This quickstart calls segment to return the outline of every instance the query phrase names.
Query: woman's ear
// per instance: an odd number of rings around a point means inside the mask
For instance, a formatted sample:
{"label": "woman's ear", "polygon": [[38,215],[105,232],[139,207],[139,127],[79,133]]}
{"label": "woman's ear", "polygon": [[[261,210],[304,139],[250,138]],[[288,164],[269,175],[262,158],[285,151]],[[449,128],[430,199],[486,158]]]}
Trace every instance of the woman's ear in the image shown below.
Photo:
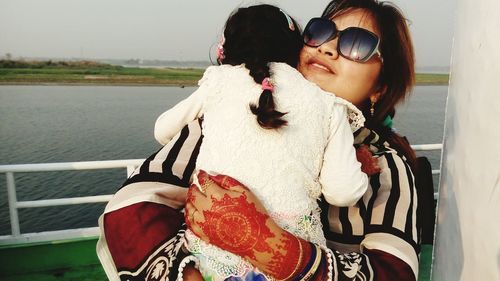
{"label": "woman's ear", "polygon": [[383,96],[384,96],[387,90],[387,86],[385,85],[381,86],[380,85],[374,94],[370,95],[370,101],[375,103]]}
{"label": "woman's ear", "polygon": [[378,103],[378,101],[382,95],[382,93],[381,92],[377,92],[372,94],[371,94],[369,98],[370,98],[370,102],[373,104],[375,104],[377,101]]}

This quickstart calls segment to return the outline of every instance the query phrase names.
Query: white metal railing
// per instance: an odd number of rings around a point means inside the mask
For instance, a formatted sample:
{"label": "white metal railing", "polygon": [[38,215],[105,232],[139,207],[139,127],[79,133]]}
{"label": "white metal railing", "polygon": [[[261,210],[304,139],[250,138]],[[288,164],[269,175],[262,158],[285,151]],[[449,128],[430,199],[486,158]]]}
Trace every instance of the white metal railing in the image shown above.
{"label": "white metal railing", "polygon": [[[442,148],[442,144],[422,144],[418,145],[411,145],[412,148],[416,151],[426,151],[441,150]],[[432,170],[432,174],[440,174],[440,169],[434,169],[436,170]],[[435,193],[435,198],[437,198],[436,195]]]}
{"label": "white metal railing", "polygon": [[[144,159],[130,159],[128,160],[119,160],[97,161],[57,163],[26,164],[4,165],[0,165],[0,173],[6,173],[6,178],[9,210],[11,225],[11,235],[0,236],[0,245],[24,242],[44,241],[54,239],[61,239],[78,237],[95,236],[99,233],[96,227],[37,233],[31,233],[21,234],[19,224],[18,209],[80,204],[108,202],[112,197],[112,195],[103,195],[53,199],[48,199],[28,201],[17,201],[15,179],[14,174],[19,173],[60,171],[89,170],[127,168],[127,176],[130,176],[137,167],[143,163]],[[417,151],[430,151],[442,149],[442,144],[423,144],[421,145],[412,145],[412,148]],[[432,170],[432,174],[440,174],[440,169]],[[437,199],[437,193],[433,196]]]}
{"label": "white metal railing", "polygon": [[98,228],[84,228],[80,229],[21,234],[19,224],[18,209],[23,208],[30,208],[67,205],[108,202],[112,197],[112,195],[103,195],[53,199],[49,199],[29,201],[18,201],[17,199],[14,173],[44,172],[53,171],[95,170],[108,169],[126,168],[127,172],[127,176],[130,176],[133,172],[145,159],[131,159],[127,160],[90,161],[82,162],[51,163],[33,164],[0,165],[0,173],[6,173],[6,179],[11,227],[11,235],[0,236],[0,245],[22,242],[29,242],[42,241],[57,238],[61,239],[75,237],[87,236],[93,234],[98,235]]}

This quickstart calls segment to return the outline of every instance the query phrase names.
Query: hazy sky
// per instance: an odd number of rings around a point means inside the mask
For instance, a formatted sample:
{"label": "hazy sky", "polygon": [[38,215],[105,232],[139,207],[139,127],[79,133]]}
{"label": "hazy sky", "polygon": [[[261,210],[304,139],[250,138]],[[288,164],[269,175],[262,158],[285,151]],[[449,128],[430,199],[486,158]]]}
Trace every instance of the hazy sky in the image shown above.
{"label": "hazy sky", "polygon": [[[238,6],[259,3],[270,3],[280,6],[304,26],[309,18],[320,15],[322,10],[329,1],[319,0],[254,1],[226,0],[42,0],[0,0],[0,56],[10,53],[15,57],[72,57],[129,59],[134,58],[172,60],[208,60],[209,47],[217,42],[223,25],[230,12]],[[455,15],[456,0],[393,0],[404,12],[410,21],[417,57],[417,66],[449,66]]]}

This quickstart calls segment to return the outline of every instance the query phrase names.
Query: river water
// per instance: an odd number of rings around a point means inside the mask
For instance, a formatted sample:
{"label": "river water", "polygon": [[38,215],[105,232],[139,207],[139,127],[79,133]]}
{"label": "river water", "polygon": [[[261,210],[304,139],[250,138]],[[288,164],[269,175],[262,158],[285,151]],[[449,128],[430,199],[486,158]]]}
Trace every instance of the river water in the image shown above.
{"label": "river water", "polygon": [[[98,86],[0,86],[0,165],[9,164],[43,163],[146,158],[160,147],[155,141],[153,135],[154,122],[157,116],[194,91],[195,88],[164,87]],[[126,176],[125,168],[115,170],[46,172],[48,173],[15,173],[18,201],[110,194],[123,182]],[[443,134],[445,105],[447,92],[447,86],[417,86],[411,98],[399,108],[395,121],[395,127],[400,134],[407,136],[412,144],[441,143]],[[105,204],[86,204],[82,205],[19,209],[21,232],[33,232],[95,226],[99,215],[103,211]],[[0,235],[10,234],[10,225],[7,202],[5,175],[0,173]],[[429,157],[434,169],[439,169],[440,151],[434,152],[421,152],[417,154]],[[434,177],[436,188],[438,179]]]}

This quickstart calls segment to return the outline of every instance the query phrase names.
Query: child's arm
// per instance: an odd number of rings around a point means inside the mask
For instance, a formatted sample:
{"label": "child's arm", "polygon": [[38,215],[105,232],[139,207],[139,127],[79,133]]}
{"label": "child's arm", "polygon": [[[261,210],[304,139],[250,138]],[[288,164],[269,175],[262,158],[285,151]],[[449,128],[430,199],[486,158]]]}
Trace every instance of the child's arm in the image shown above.
{"label": "child's arm", "polygon": [[199,87],[193,94],[159,116],[155,123],[154,134],[155,138],[160,144],[164,145],[170,141],[186,124],[198,118],[202,115],[203,95],[202,97],[203,88]]}
{"label": "child's arm", "polygon": [[323,165],[321,170],[319,179],[322,186],[322,192],[327,202],[333,205],[340,206],[352,206],[362,197],[366,190],[368,185],[368,179],[366,174],[361,171],[361,164],[357,161],[355,149],[353,145],[353,135],[347,118],[345,106],[338,106],[338,108],[332,116],[331,127],[328,143],[325,150]]}

